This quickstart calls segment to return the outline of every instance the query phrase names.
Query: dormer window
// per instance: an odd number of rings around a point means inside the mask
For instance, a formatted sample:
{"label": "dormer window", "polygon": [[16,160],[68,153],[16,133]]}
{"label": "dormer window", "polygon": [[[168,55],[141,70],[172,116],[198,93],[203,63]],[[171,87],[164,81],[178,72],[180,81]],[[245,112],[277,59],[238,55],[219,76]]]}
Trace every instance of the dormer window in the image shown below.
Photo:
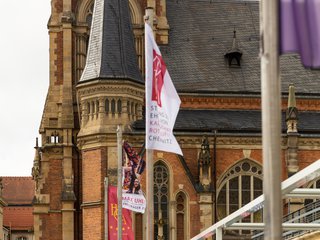
{"label": "dormer window", "polygon": [[241,66],[241,62],[242,52],[238,47],[238,45],[236,39],[236,32],[234,29],[234,32],[232,48],[228,50],[224,56],[226,57],[228,61],[229,67],[239,67]]}

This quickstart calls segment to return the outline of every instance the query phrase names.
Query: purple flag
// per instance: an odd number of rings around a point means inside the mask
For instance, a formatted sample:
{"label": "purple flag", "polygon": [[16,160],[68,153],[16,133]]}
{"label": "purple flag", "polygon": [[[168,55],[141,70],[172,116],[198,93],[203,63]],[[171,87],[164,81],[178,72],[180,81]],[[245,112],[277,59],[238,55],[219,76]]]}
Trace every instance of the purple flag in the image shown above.
{"label": "purple flag", "polygon": [[300,54],[303,65],[307,68],[320,69],[320,0],[280,0],[281,4],[280,9],[280,49],[281,54],[288,53],[296,53]]}

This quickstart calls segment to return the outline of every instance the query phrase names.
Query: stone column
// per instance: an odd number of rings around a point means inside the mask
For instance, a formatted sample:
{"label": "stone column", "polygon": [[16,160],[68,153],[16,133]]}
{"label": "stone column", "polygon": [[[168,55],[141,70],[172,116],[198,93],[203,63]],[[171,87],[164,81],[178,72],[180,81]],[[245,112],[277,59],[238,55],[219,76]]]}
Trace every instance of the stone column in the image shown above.
{"label": "stone column", "polygon": [[213,204],[212,193],[200,193],[200,198],[199,202],[200,210],[200,221],[202,225],[202,227],[200,230],[200,232],[206,229],[212,225],[213,223],[213,217],[214,213]]}

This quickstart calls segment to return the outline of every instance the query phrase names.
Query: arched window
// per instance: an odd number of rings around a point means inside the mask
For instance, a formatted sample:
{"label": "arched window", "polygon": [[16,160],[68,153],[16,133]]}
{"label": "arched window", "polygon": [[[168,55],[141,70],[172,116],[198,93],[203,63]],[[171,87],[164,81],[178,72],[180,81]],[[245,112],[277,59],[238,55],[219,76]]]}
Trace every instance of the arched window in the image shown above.
{"label": "arched window", "polygon": [[83,3],[80,7],[80,11],[77,17],[78,18],[77,22],[81,22],[82,27],[85,27],[85,31],[82,31],[78,33],[76,33],[75,46],[76,49],[75,54],[75,69],[74,82],[78,82],[82,74],[83,70],[85,66],[88,48],[89,40],[89,34],[92,22],[93,11],[94,5],[94,1],[89,2],[87,1],[83,1]]}
{"label": "arched window", "polygon": [[115,107],[115,101],[116,100],[112,99],[111,104],[111,113],[114,114],[115,114],[115,110],[116,112]]}
{"label": "arched window", "polygon": [[93,100],[91,103],[92,114],[93,113],[94,114],[96,109],[95,108],[95,104]]}
{"label": "arched window", "polygon": [[88,10],[86,14],[87,14],[86,17],[86,23],[87,23],[89,28],[91,28],[92,19],[94,6],[94,1],[92,1],[91,5]]}
{"label": "arched window", "polygon": [[117,102],[117,110],[120,115],[122,111],[122,104],[120,98]]}
{"label": "arched window", "polygon": [[131,114],[130,103],[131,102],[127,101],[127,113],[130,115]]}
{"label": "arched window", "polygon": [[[217,197],[217,214],[218,220],[220,220],[234,212],[256,198],[262,194],[262,170],[261,166],[249,160],[243,160],[238,163],[229,169],[229,171],[222,176],[219,186]],[[262,222],[262,210],[259,211],[246,217],[241,220],[243,222]],[[241,231],[236,233],[245,234],[250,234],[250,231]]]}
{"label": "arched window", "polygon": [[100,104],[98,100],[96,102],[96,112],[98,115],[99,112]]}
{"label": "arched window", "polygon": [[105,101],[105,111],[108,115],[109,111],[109,101],[107,98]]}
{"label": "arched window", "polygon": [[185,229],[187,228],[185,226],[186,222],[185,220],[186,216],[186,197],[184,193],[183,192],[179,192],[176,197],[176,239],[180,239],[182,240],[186,239]]}
{"label": "arched window", "polygon": [[90,104],[88,101],[87,106],[87,113],[90,114],[91,113],[90,110],[91,112]]}
{"label": "arched window", "polygon": [[161,162],[158,162],[154,167],[154,217],[155,221],[154,230],[154,239],[160,239],[169,239],[169,208],[168,210],[169,204],[169,175],[167,167]]}
{"label": "arched window", "polygon": [[135,112],[134,108],[134,104],[135,103],[131,102],[131,113],[133,116]]}
{"label": "arched window", "polygon": [[138,104],[135,104],[135,114],[137,118],[138,115]]}

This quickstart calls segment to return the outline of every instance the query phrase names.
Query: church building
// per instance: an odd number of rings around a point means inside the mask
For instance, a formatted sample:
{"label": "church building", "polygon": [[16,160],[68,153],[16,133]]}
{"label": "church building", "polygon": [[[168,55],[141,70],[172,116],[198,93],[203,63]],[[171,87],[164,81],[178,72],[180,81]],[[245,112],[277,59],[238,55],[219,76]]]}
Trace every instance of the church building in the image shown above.
{"label": "church building", "polygon": [[[33,206],[35,240],[105,240],[105,177],[111,185],[117,185],[117,126],[122,125],[123,139],[127,141],[138,151],[143,147],[145,140],[145,96],[144,17],[146,8],[152,8],[154,16],[153,27],[155,38],[181,101],[181,105],[174,128],[174,134],[183,152],[183,156],[154,150],[154,239],[177,240],[188,240],[216,222],[222,219],[262,194],[263,167],[261,121],[261,86],[259,48],[259,1],[215,0],[51,0],[51,15],[48,22],[50,64],[49,85],[39,131],[41,139],[37,146],[32,171],[35,187]],[[298,55],[280,56],[280,64],[282,95],[282,133],[281,150],[282,180],[286,179],[320,158],[320,72],[304,69]],[[136,240],[145,240],[146,215],[132,212],[133,227]],[[315,200],[287,199],[284,203],[284,215],[289,215],[308,204],[312,204]],[[250,230],[237,230],[224,233],[224,239],[250,239],[254,233]],[[241,222],[262,222],[262,210],[243,218]],[[304,187],[320,187],[318,179]],[[144,175],[142,186],[144,193],[146,184]]]}

